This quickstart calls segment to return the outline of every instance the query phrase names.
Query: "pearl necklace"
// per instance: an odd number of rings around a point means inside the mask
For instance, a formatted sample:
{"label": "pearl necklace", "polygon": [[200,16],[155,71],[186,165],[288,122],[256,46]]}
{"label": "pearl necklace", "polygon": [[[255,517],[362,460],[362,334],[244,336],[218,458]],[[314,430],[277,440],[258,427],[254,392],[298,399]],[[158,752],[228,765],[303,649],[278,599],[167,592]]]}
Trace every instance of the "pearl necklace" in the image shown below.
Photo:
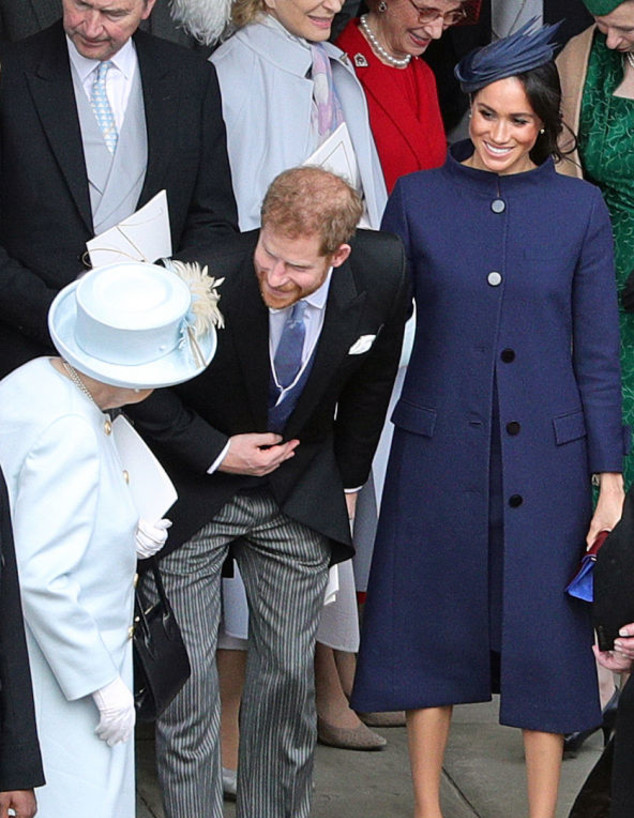
{"label": "pearl necklace", "polygon": [[629,51],[625,53],[625,55],[626,59],[630,66],[630,67],[634,68],[634,52]]}
{"label": "pearl necklace", "polygon": [[[98,406],[91,393],[86,386],[73,366],[63,359],[62,360],[62,364],[69,377],[78,388],[99,411],[103,414],[103,410]],[[107,414],[104,423],[104,431],[108,436],[111,432],[112,427],[109,416]]]}
{"label": "pearl necklace", "polygon": [[401,58],[397,58],[388,53],[380,44],[377,38],[371,29],[367,20],[367,14],[360,17],[360,25],[372,48],[385,62],[394,67],[403,68],[407,66],[411,59],[411,55]]}

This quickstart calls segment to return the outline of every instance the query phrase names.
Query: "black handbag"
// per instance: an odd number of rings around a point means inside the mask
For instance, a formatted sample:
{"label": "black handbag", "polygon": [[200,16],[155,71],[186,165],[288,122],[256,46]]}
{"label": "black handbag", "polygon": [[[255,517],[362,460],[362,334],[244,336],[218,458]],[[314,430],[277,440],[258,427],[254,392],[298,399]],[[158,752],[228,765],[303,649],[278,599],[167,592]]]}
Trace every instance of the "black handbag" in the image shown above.
{"label": "black handbag", "polygon": [[603,651],[613,650],[615,640],[621,627],[634,621],[634,489],[630,489],[626,496],[621,519],[607,537],[598,554],[594,569],[594,600],[592,608],[593,624],[597,632],[599,649]]}
{"label": "black handbag", "polygon": [[136,712],[138,721],[152,721],[159,717],[181,689],[191,674],[191,669],[187,653],[176,618],[166,595],[158,565],[152,557],[148,562],[153,573],[158,597],[156,602],[148,604],[138,585],[135,594],[135,611],[133,631],[134,690]]}

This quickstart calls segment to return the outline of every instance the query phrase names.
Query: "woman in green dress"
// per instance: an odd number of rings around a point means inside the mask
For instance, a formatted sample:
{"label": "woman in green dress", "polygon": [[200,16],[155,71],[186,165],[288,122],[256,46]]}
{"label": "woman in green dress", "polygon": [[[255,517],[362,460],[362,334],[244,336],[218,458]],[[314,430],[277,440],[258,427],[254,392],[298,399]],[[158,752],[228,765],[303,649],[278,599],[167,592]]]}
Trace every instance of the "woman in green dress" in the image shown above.
{"label": "woman in green dress", "polygon": [[[612,218],[618,287],[621,292],[634,268],[634,0],[583,0],[595,20],[595,24],[571,40],[558,59],[563,95],[563,120],[577,136],[577,147],[557,169],[570,175],[582,175],[600,187]],[[623,386],[623,407],[625,423],[634,428],[634,315],[621,307],[621,355]],[[626,488],[634,483],[634,452],[626,458],[625,475]]]}
{"label": "woman in green dress", "polygon": [[[578,138],[566,161],[560,162],[557,169],[570,175],[583,176],[600,187],[611,216],[615,246],[617,285],[621,295],[631,275],[634,282],[634,0],[583,0],[596,23],[571,40],[557,60],[562,86],[562,113],[564,122]],[[634,696],[622,695],[618,710],[620,726],[616,739],[611,818],[634,815],[634,711]],[[624,422],[634,429],[634,312],[626,310],[622,301],[620,307],[620,332]],[[612,724],[617,698],[612,673],[600,668],[599,676],[605,728]],[[634,484],[634,452],[625,458],[624,476],[626,488]],[[577,749],[588,735],[576,734],[566,737],[566,746]]]}

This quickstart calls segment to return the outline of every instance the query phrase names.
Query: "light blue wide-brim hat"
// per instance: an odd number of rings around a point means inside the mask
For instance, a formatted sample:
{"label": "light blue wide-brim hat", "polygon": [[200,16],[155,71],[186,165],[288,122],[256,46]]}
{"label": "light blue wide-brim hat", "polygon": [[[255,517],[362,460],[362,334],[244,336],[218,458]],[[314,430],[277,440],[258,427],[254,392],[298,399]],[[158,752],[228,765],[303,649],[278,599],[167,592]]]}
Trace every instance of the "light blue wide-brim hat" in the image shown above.
{"label": "light blue wide-brim hat", "polygon": [[153,264],[129,262],[96,268],[60,291],[50,307],[48,317],[49,330],[54,344],[60,355],[79,371],[101,382],[124,388],[155,388],[175,385],[197,376],[208,366],[214,355],[217,341],[214,326],[208,327],[205,332],[196,334],[190,287],[175,273]]}
{"label": "light blue wide-brim hat", "polygon": [[589,12],[594,16],[603,16],[609,14],[622,4],[626,0],[583,0],[584,4]]}

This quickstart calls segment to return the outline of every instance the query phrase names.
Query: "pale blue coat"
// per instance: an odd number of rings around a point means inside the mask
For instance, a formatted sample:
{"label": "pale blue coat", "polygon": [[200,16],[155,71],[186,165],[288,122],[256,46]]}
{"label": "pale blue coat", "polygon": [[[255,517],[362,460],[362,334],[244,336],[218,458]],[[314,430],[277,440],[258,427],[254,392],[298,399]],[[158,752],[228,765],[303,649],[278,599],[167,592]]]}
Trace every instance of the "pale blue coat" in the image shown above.
{"label": "pale blue coat", "polygon": [[[212,54],[211,59],[215,66],[220,84],[234,194],[238,207],[240,228],[244,231],[258,227],[260,223],[260,208],[265,192],[275,176],[284,170],[302,164],[315,150],[311,119],[313,81],[306,77],[312,65],[310,49],[279,27],[256,22],[239,30]],[[364,92],[344,51],[329,43],[323,43],[331,62],[334,85],[342,107],[358,163],[371,227],[378,229],[387,198],[384,180],[370,127]]]}
{"label": "pale blue coat", "polygon": [[0,382],[0,463],[5,473],[10,502],[33,683],[37,724],[47,785],[38,790],[38,818],[135,818],[133,741],[111,748],[94,734],[100,716],[90,694],[120,676],[132,686],[131,642],[128,635],[133,613],[133,583],[136,565],[134,533],[138,519],[111,434],[106,434],[105,415],[70,381],[53,368],[48,358],[38,358],[19,368]]}

